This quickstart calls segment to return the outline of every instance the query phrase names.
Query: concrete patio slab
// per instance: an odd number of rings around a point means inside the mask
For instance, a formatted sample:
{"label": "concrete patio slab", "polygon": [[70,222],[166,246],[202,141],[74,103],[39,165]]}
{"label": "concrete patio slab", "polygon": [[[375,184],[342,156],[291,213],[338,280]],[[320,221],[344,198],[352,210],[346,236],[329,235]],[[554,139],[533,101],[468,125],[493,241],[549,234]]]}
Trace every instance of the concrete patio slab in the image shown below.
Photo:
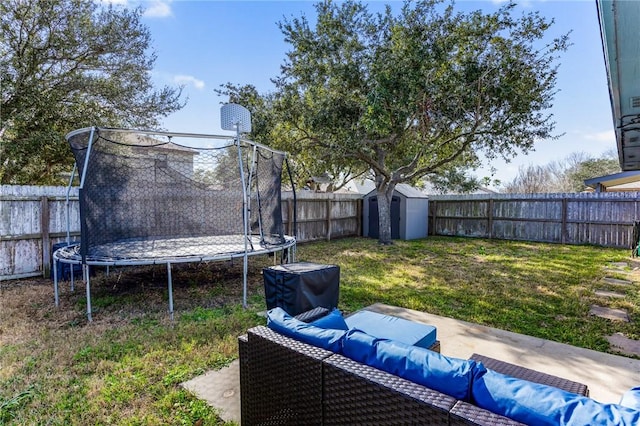
{"label": "concrete patio slab", "polygon": [[217,370],[213,370],[186,382],[182,383],[182,386],[193,393],[200,399],[204,400],[213,407],[219,410],[220,417],[226,422],[233,422],[240,423],[240,396],[239,373],[239,362],[237,359],[227,367]]}
{"label": "concrete patio slab", "polygon": [[[418,311],[381,304],[373,304],[366,309],[432,325],[437,328],[438,338],[441,342],[441,353],[448,356],[467,359],[474,353],[480,354],[586,384],[589,388],[591,398],[604,403],[618,403],[622,394],[632,387],[640,385],[640,360],[595,351],[479,325]],[[184,383],[183,386],[220,411],[224,421],[240,423],[240,401],[239,364],[236,360],[230,366],[217,371],[212,371]]]}
{"label": "concrete patio slab", "polygon": [[622,394],[632,387],[640,385],[640,360],[600,352],[551,341],[492,328],[417,311],[380,304],[376,304],[367,308],[375,311],[429,324],[436,326],[439,340],[441,341],[441,352],[445,355],[464,359],[475,353],[487,356],[586,384],[590,391],[590,397],[604,403],[618,403]]}

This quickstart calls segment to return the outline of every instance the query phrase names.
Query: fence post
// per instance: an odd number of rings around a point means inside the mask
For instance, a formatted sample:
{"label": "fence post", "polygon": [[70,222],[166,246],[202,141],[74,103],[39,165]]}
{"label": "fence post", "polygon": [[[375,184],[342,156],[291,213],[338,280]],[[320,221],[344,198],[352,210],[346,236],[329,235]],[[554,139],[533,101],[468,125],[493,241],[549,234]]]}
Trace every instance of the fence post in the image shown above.
{"label": "fence post", "polygon": [[46,278],[50,276],[51,267],[50,254],[51,245],[50,240],[49,223],[50,219],[49,208],[49,200],[47,196],[41,196],[40,200],[41,206],[41,226],[42,254],[43,276]]}
{"label": "fence post", "polygon": [[364,200],[365,199],[361,198],[357,200],[356,209],[356,218],[357,236],[363,236],[363,204]]}
{"label": "fence post", "polygon": [[489,239],[493,239],[493,219],[494,199],[492,198],[489,199],[487,215],[488,213],[488,235]]}
{"label": "fence post", "polygon": [[437,201],[435,200],[429,200],[428,203],[429,213],[429,217],[431,222],[428,226],[428,234],[434,236],[432,235],[436,235],[436,230],[435,230],[437,218]]}
{"label": "fence post", "polygon": [[331,213],[331,200],[327,198],[326,203],[326,213],[327,229],[327,233],[326,240],[329,241],[331,240],[331,224],[332,226],[331,220],[332,222]]}
{"label": "fence post", "polygon": [[288,235],[292,236],[296,234],[294,229],[295,223],[293,219],[293,200],[288,198],[287,203],[287,207],[288,229]]}
{"label": "fence post", "polygon": [[568,201],[567,197],[563,197],[562,200],[562,205],[561,232],[561,242],[562,244],[566,244],[566,236],[568,232],[567,225],[567,219]]}

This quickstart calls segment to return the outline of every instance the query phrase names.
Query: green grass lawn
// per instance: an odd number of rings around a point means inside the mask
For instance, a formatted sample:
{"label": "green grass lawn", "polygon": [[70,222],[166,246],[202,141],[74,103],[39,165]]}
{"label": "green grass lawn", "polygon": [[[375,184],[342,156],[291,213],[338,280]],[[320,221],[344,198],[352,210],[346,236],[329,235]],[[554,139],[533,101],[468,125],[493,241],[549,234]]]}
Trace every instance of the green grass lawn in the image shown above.
{"label": "green grass lawn", "polygon": [[[211,369],[217,369],[237,358],[236,338],[248,328],[266,321],[256,314],[265,309],[261,269],[274,261],[267,257],[250,259],[249,309],[241,309],[241,262],[173,266],[176,321],[169,321],[167,312],[166,267],[119,268],[106,277],[100,273],[93,281],[94,323],[86,322],[84,288],[81,282],[73,294],[64,286],[59,310],[53,306],[53,289],[49,280],[25,280],[0,283],[0,424],[82,425],[87,424],[158,425],[205,425],[222,423],[214,410],[181,388],[179,384]],[[637,285],[617,290],[627,292],[624,299],[601,301],[593,291],[607,288],[601,281],[610,262],[629,261],[629,251],[585,246],[568,246],[521,242],[433,237],[381,247],[374,240],[357,238],[299,245],[297,260],[336,264],[341,267],[340,308],[349,313],[378,301],[601,351],[610,351],[605,336],[618,332],[640,340],[640,296]],[[592,303],[627,309],[631,323],[613,322],[588,315]]]}

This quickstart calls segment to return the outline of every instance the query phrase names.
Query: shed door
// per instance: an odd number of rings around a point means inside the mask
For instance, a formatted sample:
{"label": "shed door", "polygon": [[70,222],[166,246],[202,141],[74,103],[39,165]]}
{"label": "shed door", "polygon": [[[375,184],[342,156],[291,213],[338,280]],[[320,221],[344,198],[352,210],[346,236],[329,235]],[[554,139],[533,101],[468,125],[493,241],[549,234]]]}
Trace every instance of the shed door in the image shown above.
{"label": "shed door", "polygon": [[[379,224],[378,201],[376,196],[374,196],[369,198],[369,233],[368,237],[373,238],[379,238]],[[400,239],[400,198],[397,196],[392,196],[391,205],[391,239]]]}

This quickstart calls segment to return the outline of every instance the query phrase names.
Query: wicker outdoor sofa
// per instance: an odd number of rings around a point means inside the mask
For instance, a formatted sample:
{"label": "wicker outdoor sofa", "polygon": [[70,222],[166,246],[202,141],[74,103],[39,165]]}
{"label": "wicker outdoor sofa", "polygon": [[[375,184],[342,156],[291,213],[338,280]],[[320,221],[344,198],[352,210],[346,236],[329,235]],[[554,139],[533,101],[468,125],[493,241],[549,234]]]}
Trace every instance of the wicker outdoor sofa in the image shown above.
{"label": "wicker outdoor sofa", "polygon": [[475,354],[468,359],[453,358],[440,354],[435,327],[365,310],[344,317],[337,308],[316,318],[314,310],[293,317],[278,306],[267,312],[267,327],[255,327],[239,338],[241,401],[241,421],[246,425],[385,424],[491,425],[580,426],[590,425],[617,426],[640,426],[640,386],[633,387],[623,394],[618,404],[601,403],[588,397],[588,388],[582,384]]}
{"label": "wicker outdoor sofa", "polygon": [[[247,334],[239,337],[241,400],[241,419],[243,425],[307,425],[336,424],[397,425],[401,424],[442,425],[518,425],[522,424],[413,382],[358,362],[341,355],[285,336],[263,325],[248,330]],[[581,395],[588,395],[588,386],[475,354],[471,357],[495,371],[515,377],[552,386]]]}

